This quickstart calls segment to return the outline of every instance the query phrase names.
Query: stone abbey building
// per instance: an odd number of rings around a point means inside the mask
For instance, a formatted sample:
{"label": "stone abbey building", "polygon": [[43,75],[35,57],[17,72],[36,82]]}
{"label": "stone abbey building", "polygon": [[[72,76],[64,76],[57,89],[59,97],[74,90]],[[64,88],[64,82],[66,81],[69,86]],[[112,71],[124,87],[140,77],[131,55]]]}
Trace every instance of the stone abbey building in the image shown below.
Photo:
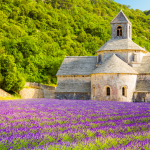
{"label": "stone abbey building", "polygon": [[97,56],[87,56],[82,57],[70,56],[65,57],[57,73],[57,80],[58,84],[55,91],[55,99],[76,99],[90,100],[111,101],[134,102],[150,102],[150,53],[143,48],[139,46],[132,41],[132,24],[121,10],[117,16],[111,21],[111,39],[102,46],[97,52]]}

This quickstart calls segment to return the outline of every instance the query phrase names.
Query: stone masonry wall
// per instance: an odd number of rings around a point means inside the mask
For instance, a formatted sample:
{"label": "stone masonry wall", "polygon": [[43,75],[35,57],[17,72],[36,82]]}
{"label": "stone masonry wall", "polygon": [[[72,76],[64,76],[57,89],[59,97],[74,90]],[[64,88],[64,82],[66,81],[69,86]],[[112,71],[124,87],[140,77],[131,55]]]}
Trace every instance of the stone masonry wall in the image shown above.
{"label": "stone masonry wall", "polygon": [[145,100],[145,102],[149,102],[150,104],[150,92],[144,93],[139,93],[135,92],[134,95],[134,102],[144,102],[144,98]]}
{"label": "stone masonry wall", "polygon": [[1,89],[0,90],[0,97],[13,97],[13,96]]}
{"label": "stone masonry wall", "polygon": [[20,96],[21,94],[22,98],[26,99],[31,98],[44,98],[44,96],[43,89],[29,88],[25,88],[20,91]]}
{"label": "stone masonry wall", "polygon": [[48,85],[43,85],[39,83],[34,83],[26,82],[25,87],[29,87],[27,88],[23,88],[20,92],[19,94],[23,97],[22,98],[28,99],[26,98],[50,98],[54,99],[54,95],[55,87],[47,86]]}
{"label": "stone masonry wall", "polygon": [[150,80],[150,75],[149,74],[145,75],[139,74],[137,78],[137,80]]}
{"label": "stone masonry wall", "polygon": [[75,100],[90,100],[91,96],[91,94],[89,93],[55,93],[55,99],[62,99]]}
{"label": "stone masonry wall", "polygon": [[116,30],[118,25],[121,25],[123,29],[121,30],[123,31],[122,35],[122,39],[130,38],[128,36],[128,24],[123,24],[119,23],[121,24],[111,24],[111,37],[112,39],[117,38],[117,30]]}
{"label": "stone masonry wall", "polygon": [[[129,64],[129,65],[133,63],[135,67],[140,65],[141,61],[142,63],[143,56],[147,55],[146,54],[140,51],[132,50],[128,51],[130,50],[121,50],[111,51],[105,50],[107,51],[102,51],[101,53],[101,51],[96,54],[99,55],[99,54],[102,55],[102,61],[104,62],[114,54],[122,60]],[[137,55],[137,62],[133,62],[133,54],[136,53]]]}
{"label": "stone masonry wall", "polygon": [[[133,92],[135,91],[137,76],[137,75],[118,74],[96,74],[91,76],[91,99],[95,100],[108,101],[117,101],[128,102],[132,102],[133,100]],[[122,88],[123,86],[126,87],[127,91],[127,96],[122,96]],[[107,96],[106,93],[106,88],[107,86],[110,87],[110,96]],[[95,88],[95,92],[94,94],[94,90]]]}

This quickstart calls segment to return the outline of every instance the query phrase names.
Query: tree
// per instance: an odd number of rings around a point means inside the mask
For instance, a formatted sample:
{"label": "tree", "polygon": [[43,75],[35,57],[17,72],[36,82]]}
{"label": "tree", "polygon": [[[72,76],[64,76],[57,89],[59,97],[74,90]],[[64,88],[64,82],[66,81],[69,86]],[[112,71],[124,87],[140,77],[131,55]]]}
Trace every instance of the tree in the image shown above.
{"label": "tree", "polygon": [[0,87],[5,90],[9,92],[11,91],[12,92],[16,92],[18,93],[23,87],[25,83],[25,79],[23,78],[22,74],[20,74],[17,70],[16,65],[14,59],[14,57],[10,55],[4,54],[3,53],[0,57],[0,74],[1,78],[0,83],[1,81]]}

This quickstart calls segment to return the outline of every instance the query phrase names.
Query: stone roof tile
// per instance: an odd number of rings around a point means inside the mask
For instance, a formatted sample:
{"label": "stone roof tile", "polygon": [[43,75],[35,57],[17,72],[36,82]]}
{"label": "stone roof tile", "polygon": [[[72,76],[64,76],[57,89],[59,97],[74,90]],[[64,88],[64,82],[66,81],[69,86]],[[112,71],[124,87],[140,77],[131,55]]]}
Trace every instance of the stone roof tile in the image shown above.
{"label": "stone roof tile", "polygon": [[125,62],[119,58],[114,54],[109,58],[91,73],[91,74],[104,73],[122,73],[133,74],[137,74],[137,72],[130,66]]}
{"label": "stone roof tile", "polygon": [[97,58],[96,56],[78,56],[80,57],[76,56],[77,57],[73,56],[68,56],[64,58],[63,62],[60,67],[56,75],[58,76],[61,75],[90,75],[91,72],[96,68]]}
{"label": "stone roof tile", "polygon": [[103,45],[97,52],[99,51],[106,50],[127,50],[125,49],[129,50],[133,50],[131,49],[136,50],[140,50],[147,51],[145,49],[139,46],[131,40],[129,39],[111,39]]}
{"label": "stone roof tile", "polygon": [[138,80],[137,83],[135,92],[150,92],[150,81],[146,80]]}
{"label": "stone roof tile", "polygon": [[138,73],[143,74],[147,74],[148,73],[149,75],[150,71],[150,56],[143,56],[142,62],[141,63],[139,67],[136,67],[134,68]]}
{"label": "stone roof tile", "polygon": [[75,83],[69,82],[71,83],[62,82],[60,83],[58,83],[58,84],[55,91],[56,93],[59,92],[69,92],[67,93],[73,92],[88,93],[92,92],[91,91],[91,83],[90,82],[88,83]]}
{"label": "stone roof tile", "polygon": [[112,23],[128,23],[132,24],[123,12],[122,9],[117,15],[111,22]]}

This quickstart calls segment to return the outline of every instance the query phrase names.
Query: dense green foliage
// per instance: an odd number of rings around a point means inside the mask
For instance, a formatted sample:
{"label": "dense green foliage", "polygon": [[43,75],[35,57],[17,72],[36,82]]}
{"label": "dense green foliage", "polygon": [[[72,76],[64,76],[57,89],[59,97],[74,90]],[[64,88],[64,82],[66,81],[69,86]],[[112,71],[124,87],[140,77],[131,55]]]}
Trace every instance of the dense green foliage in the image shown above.
{"label": "dense green foliage", "polygon": [[[133,25],[133,41],[149,50],[150,48],[149,40],[150,34],[150,15],[148,15],[148,11],[143,12],[137,9],[137,10],[130,9],[130,6],[122,5],[117,3],[112,0],[47,0],[44,2],[37,0],[37,2],[30,0],[0,0],[0,50],[5,51],[2,58],[0,59],[8,57],[12,65],[16,67],[16,71],[22,79],[18,79],[21,83],[25,79],[26,81],[33,82],[47,83],[48,84],[57,82],[56,78],[56,74],[65,56],[85,56],[95,55],[97,50],[108,40],[110,39],[111,30],[110,25],[111,20],[118,14],[121,8],[132,23]],[[6,88],[5,85],[8,78],[17,78],[17,74],[15,72],[15,76],[11,76],[12,72],[7,70],[7,80],[3,74],[1,69],[1,76],[3,76],[0,81],[1,83],[1,87],[8,91],[12,91],[14,83]],[[15,79],[10,79],[10,82],[14,82]],[[19,87],[14,91],[18,91]]]}

